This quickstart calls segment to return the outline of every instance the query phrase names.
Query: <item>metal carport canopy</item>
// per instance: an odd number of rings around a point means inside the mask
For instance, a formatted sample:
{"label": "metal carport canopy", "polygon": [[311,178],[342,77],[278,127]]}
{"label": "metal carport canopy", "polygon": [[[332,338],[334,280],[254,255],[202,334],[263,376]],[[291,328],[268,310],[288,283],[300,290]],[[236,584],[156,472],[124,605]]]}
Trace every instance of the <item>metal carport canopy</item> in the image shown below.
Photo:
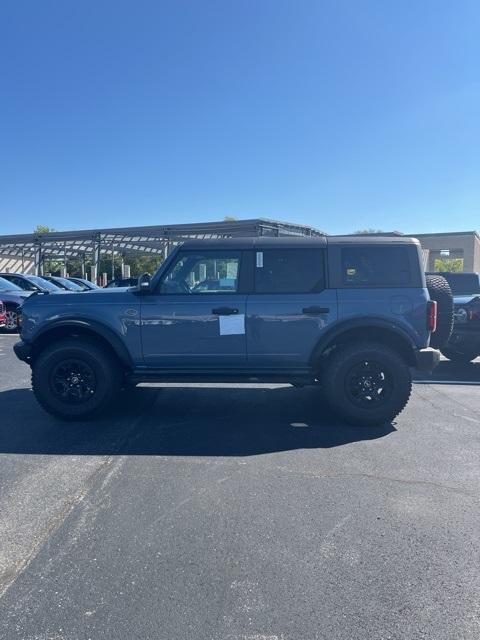
{"label": "metal carport canopy", "polygon": [[188,238],[200,239],[242,236],[259,236],[263,235],[276,236],[311,236],[326,235],[321,231],[309,226],[260,218],[258,219],[197,223],[174,225],[163,225],[94,229],[10,235],[0,236],[0,256],[33,259],[39,263],[45,258],[49,259],[81,256],[88,252],[106,253],[114,251],[123,255],[145,253],[162,253],[168,250],[169,245],[177,243]]}

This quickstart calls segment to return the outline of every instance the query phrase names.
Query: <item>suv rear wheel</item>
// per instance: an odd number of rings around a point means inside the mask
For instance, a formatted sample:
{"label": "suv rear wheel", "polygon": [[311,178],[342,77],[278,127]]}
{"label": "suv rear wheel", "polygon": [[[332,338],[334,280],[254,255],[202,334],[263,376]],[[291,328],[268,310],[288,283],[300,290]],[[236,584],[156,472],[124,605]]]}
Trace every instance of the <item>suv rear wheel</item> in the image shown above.
{"label": "suv rear wheel", "polygon": [[71,338],[67,338],[44,349],[35,360],[32,367],[32,388],[38,402],[46,411],[57,417],[67,420],[77,420],[89,418],[107,408],[111,403],[120,388],[121,378],[121,369],[106,350],[94,343]]}
{"label": "suv rear wheel", "polygon": [[367,343],[353,344],[340,348],[333,354],[323,375],[323,385],[326,398],[334,410],[349,422],[356,425],[377,425],[391,422],[405,407],[410,397],[412,382],[409,367],[401,356],[394,350],[381,343]]}

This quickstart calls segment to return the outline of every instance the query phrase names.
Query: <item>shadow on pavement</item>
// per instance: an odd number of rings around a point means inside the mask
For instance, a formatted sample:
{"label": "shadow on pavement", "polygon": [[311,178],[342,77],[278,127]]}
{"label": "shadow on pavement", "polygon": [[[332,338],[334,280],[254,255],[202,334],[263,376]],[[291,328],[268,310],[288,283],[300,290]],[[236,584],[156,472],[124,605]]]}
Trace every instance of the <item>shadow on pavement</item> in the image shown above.
{"label": "shadow on pavement", "polygon": [[271,388],[163,387],[159,388],[140,388],[123,400],[112,415],[89,422],[65,423],[52,418],[39,407],[30,389],[13,389],[0,392],[0,413],[2,417],[0,435],[0,454],[115,455],[209,456],[246,456],[309,448],[330,448],[354,442],[383,438],[396,430],[392,424],[379,427],[357,427],[345,424],[334,417],[322,403],[315,388],[296,389],[291,387]]}
{"label": "shadow on pavement", "polygon": [[472,363],[461,364],[448,361],[442,361],[434,370],[431,374],[427,373],[418,372],[414,374],[414,379],[433,383],[438,382],[457,384],[480,384],[480,361],[476,361]]}

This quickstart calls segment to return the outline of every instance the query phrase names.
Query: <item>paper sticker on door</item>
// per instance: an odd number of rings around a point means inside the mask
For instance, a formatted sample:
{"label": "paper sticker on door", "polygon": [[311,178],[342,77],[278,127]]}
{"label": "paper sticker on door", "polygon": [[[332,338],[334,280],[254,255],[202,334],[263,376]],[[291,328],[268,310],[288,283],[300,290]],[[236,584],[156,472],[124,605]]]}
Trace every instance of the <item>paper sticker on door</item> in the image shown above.
{"label": "paper sticker on door", "polygon": [[236,315],[223,315],[219,316],[219,325],[220,335],[232,335],[245,334],[245,314],[240,314]]}

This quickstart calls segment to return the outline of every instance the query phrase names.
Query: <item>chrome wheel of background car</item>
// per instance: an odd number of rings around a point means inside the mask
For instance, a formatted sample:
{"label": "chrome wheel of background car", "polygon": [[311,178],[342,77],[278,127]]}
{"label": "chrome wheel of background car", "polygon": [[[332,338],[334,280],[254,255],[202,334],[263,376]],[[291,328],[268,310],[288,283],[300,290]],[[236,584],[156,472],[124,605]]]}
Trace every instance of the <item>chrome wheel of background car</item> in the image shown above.
{"label": "chrome wheel of background car", "polygon": [[345,380],[345,387],[347,395],[354,404],[362,408],[377,408],[389,399],[393,389],[393,381],[391,375],[379,363],[372,361],[365,361],[353,366],[348,373]]}
{"label": "chrome wheel of background car", "polygon": [[17,315],[16,311],[9,309],[6,312],[6,320],[5,329],[8,331],[16,331],[18,328]]}
{"label": "chrome wheel of background car", "polygon": [[64,360],[57,364],[53,369],[50,378],[50,385],[55,396],[64,402],[78,404],[88,401],[95,393],[97,386],[96,378],[92,366],[81,360],[72,358]]}

